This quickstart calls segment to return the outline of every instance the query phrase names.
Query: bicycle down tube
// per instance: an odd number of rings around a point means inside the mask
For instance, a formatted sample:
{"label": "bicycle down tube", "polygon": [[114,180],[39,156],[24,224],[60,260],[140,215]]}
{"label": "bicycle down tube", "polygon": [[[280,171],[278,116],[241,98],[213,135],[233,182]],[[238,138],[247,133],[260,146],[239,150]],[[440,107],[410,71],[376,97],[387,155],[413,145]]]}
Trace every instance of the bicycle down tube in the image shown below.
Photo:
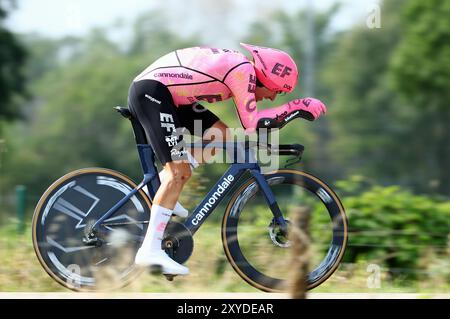
{"label": "bicycle down tube", "polygon": [[[232,146],[234,151],[233,156],[234,162],[205,197],[201,203],[197,206],[192,214],[184,223],[193,235],[207,218],[217,207],[248,169],[261,189],[268,205],[274,215],[275,219],[283,229],[286,225],[284,219],[273,194],[267,182],[261,173],[261,169],[257,161],[251,162],[251,159],[255,157],[251,149],[243,147],[243,143],[216,143],[202,144],[195,143],[191,144],[187,144],[187,148],[209,147],[224,148]],[[141,164],[144,175],[143,181],[105,214],[95,223],[93,230],[97,230],[101,224],[118,210],[133,196],[141,189],[147,185],[151,201],[160,185],[159,177],[157,173],[155,162],[155,155],[150,145],[146,144],[137,144]],[[236,161],[244,161],[243,163]]]}

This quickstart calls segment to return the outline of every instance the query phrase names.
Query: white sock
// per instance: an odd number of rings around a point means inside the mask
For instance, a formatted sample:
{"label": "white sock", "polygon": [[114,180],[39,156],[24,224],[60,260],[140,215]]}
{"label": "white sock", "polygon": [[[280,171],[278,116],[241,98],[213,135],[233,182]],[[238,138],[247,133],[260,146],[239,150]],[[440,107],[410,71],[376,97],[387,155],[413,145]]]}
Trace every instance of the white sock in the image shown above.
{"label": "white sock", "polygon": [[154,204],[151,209],[151,214],[148,229],[141,248],[153,251],[162,250],[161,245],[165,229],[172,215],[172,210]]}

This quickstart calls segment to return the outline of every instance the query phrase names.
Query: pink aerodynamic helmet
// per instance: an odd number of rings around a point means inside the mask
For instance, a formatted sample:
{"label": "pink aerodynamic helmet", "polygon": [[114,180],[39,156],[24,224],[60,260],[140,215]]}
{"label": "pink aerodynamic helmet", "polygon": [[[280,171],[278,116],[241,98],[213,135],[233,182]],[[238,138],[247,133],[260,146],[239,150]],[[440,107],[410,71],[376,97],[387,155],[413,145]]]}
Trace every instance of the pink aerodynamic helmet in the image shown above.
{"label": "pink aerodynamic helmet", "polygon": [[280,50],[241,43],[240,44],[252,54],[254,61],[254,67],[258,79],[264,86],[273,91],[292,92],[296,86],[298,79],[298,70],[295,61],[285,52]]}

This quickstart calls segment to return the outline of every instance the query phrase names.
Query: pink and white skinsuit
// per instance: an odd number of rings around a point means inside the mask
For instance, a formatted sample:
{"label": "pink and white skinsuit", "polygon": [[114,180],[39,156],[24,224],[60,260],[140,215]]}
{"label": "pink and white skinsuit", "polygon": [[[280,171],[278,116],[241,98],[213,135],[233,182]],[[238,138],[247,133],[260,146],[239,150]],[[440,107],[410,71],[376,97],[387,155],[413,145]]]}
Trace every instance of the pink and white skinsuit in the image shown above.
{"label": "pink and white skinsuit", "polygon": [[[251,133],[260,127],[281,127],[289,121],[296,117],[303,117],[309,120],[315,120],[321,113],[326,111],[325,107],[320,101],[311,98],[295,100],[277,107],[258,111],[255,94],[257,79],[254,67],[247,57],[238,51],[205,47],[194,47],[174,51],[158,59],[134,79],[134,85],[143,85],[148,80],[147,88],[154,81],[164,85],[169,91],[175,107],[180,109],[202,101],[212,103],[233,98],[241,124],[245,128],[247,133]],[[136,103],[145,101],[148,108],[152,103],[154,107],[161,107],[160,100],[165,98],[155,96],[156,92],[146,94],[140,89],[135,92],[130,89],[130,94],[134,94],[135,98],[130,99]],[[153,122],[146,125],[154,127],[158,124]],[[156,135],[153,139],[161,139]]]}

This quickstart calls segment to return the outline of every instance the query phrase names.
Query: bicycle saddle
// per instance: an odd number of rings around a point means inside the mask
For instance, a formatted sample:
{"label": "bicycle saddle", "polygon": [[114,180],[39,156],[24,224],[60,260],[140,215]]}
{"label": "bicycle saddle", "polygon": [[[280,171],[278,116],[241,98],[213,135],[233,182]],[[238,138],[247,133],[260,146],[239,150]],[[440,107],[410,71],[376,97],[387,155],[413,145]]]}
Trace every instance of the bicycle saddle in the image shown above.
{"label": "bicycle saddle", "polygon": [[129,108],[118,106],[117,107],[113,108],[117,111],[124,117],[128,119],[131,119],[132,117],[132,115],[129,109]]}

